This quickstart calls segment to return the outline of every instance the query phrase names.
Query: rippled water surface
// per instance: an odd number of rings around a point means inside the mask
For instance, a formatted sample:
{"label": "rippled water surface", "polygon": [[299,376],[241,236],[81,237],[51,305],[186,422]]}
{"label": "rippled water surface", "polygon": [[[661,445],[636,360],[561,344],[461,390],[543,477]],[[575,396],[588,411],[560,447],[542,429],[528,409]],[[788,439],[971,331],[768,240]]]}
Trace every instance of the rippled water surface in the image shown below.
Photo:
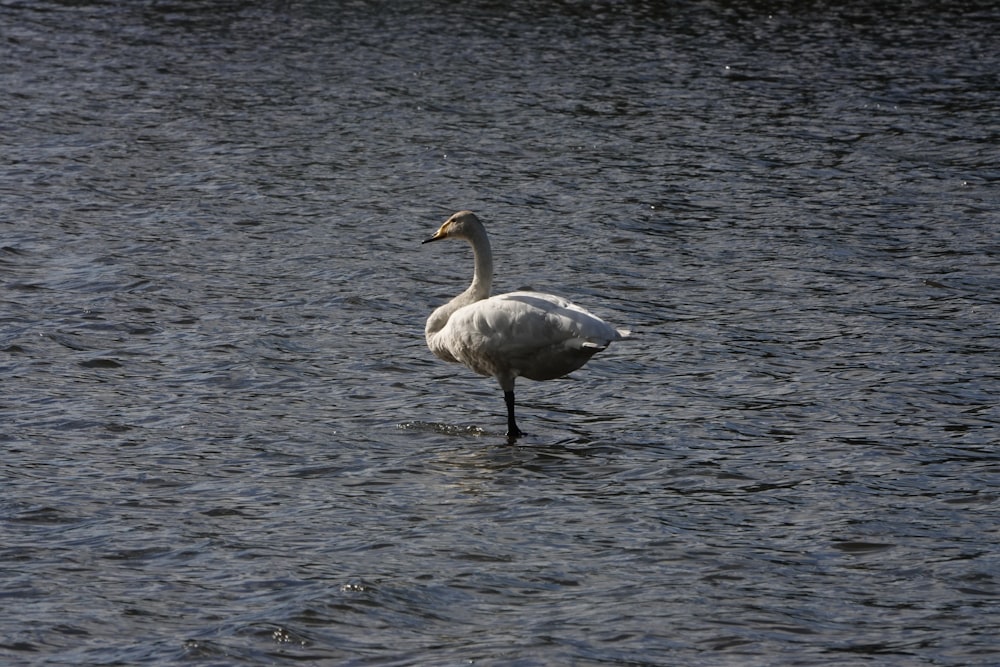
{"label": "rippled water surface", "polygon": [[[5,664],[750,665],[993,665],[1000,662],[1000,260],[1000,12],[994,3],[606,2],[57,2],[18,0],[0,6],[0,369],[0,471],[0,657]],[[519,383],[519,423],[530,436],[507,444],[502,397],[494,382],[433,358],[423,342],[423,319],[471,277],[471,252],[460,243],[419,245],[452,211],[475,209],[491,230],[501,292],[528,286],[565,295],[636,334],[563,381]]]}

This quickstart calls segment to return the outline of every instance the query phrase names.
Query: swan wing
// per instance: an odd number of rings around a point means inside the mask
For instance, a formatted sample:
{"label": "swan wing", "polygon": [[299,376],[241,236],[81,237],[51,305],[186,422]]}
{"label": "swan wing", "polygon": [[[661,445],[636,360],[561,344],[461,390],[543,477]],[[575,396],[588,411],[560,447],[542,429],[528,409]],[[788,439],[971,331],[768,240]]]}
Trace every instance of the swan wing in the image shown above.
{"label": "swan wing", "polygon": [[515,292],[496,296],[467,305],[453,313],[445,327],[435,336],[438,356],[459,361],[482,375],[503,376],[522,376],[538,380],[560,377],[584,365],[589,358],[623,336],[617,330],[587,311],[560,297],[534,292]]}

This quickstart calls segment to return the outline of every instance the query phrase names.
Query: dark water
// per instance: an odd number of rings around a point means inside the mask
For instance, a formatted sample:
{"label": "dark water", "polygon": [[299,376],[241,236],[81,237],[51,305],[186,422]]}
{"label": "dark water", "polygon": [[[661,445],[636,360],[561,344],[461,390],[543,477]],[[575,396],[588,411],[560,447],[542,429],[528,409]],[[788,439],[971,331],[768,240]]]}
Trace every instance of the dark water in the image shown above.
{"label": "dark water", "polygon": [[[994,3],[701,3],[49,2],[22,0],[0,6],[0,330],[2,478],[0,489],[0,657],[5,664],[750,665],[997,665],[1000,656],[1000,102],[1000,12]],[[418,245],[449,214],[464,207],[479,211],[492,232],[501,292],[530,285],[570,297],[641,338],[612,348],[568,380],[519,384],[520,424],[532,436],[507,446],[501,396],[494,383],[434,359],[422,342],[423,318],[469,280],[472,257],[462,245]]]}

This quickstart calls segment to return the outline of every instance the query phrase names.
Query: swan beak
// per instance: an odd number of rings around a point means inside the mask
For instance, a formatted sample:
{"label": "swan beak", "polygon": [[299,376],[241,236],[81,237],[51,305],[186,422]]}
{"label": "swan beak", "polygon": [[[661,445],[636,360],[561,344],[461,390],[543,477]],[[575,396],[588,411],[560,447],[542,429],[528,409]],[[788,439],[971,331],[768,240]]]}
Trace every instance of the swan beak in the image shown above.
{"label": "swan beak", "polygon": [[443,239],[447,237],[447,232],[444,231],[445,226],[441,226],[433,236],[422,241],[422,244],[424,244]]}

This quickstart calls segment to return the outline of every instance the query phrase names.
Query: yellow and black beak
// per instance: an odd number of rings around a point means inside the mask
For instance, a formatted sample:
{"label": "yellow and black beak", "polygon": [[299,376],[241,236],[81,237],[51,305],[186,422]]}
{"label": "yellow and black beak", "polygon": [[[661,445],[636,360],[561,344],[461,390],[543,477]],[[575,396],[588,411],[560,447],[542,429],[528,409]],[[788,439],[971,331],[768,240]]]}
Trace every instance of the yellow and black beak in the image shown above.
{"label": "yellow and black beak", "polygon": [[447,223],[439,228],[432,237],[426,239],[421,243],[423,244],[447,238],[448,234],[445,228],[447,227]]}

